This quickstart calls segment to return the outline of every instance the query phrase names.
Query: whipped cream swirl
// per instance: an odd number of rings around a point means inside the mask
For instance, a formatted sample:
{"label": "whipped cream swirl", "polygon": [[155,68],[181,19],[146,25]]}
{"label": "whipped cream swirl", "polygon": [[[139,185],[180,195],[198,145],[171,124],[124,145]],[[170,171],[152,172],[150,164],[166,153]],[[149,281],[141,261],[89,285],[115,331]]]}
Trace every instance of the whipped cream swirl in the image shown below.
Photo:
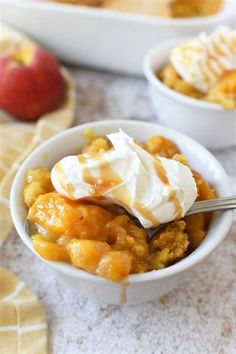
{"label": "whipped cream swirl", "polygon": [[83,199],[101,204],[106,203],[110,203],[123,206],[127,211],[139,219],[140,222],[145,228],[158,226],[161,223],[165,223],[184,216],[187,211],[193,204],[197,196],[197,191],[196,184],[191,172],[190,168],[174,160],[160,157],[155,158],[141,147],[130,137],[122,131],[116,133],[107,135],[113,146],[111,150],[92,156],[87,154],[83,154],[76,156],[68,156],[59,161],[53,168],[51,174],[51,180],[57,192],[72,200],[79,200]]}
{"label": "whipped cream swirl", "polygon": [[220,26],[213,32],[209,34],[201,33],[198,37],[181,44],[172,50],[170,59],[172,64],[179,75],[187,82],[200,91],[207,94],[212,87],[213,87],[225,72],[236,69],[236,32],[225,26]]}

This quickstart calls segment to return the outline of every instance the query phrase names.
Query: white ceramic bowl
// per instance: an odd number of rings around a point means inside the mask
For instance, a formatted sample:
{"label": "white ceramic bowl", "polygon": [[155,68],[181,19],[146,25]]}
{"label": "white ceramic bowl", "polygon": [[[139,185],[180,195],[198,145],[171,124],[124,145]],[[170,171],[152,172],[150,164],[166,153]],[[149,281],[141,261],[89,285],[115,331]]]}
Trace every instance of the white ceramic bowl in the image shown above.
{"label": "white ceramic bowl", "polygon": [[[230,195],[230,190],[228,178],[223,168],[210,152],[196,142],[181,134],[158,125],[144,122],[132,121],[118,121],[108,120],[81,125],[66,131],[47,141],[34,151],[21,166],[16,176],[12,187],[10,200],[12,217],[16,230],[27,247],[39,257],[34,251],[30,240],[26,235],[24,229],[24,224],[26,216],[26,209],[23,201],[23,197],[22,193],[26,171],[31,168],[42,166],[51,168],[53,164],[66,155],[78,153],[80,149],[86,142],[83,133],[84,129],[89,127],[93,129],[96,135],[102,135],[114,132],[121,128],[130,135],[139,140],[144,141],[151,136],[156,134],[165,136],[176,142],[179,147],[187,157],[192,167],[201,173],[210,183],[214,184],[220,196],[225,196]],[[213,220],[206,238],[198,248],[189,256],[177,263],[165,269],[129,276],[123,284],[114,283],[75,268],[70,265],[57,262],[46,262],[56,273],[61,278],[70,286],[77,290],[80,294],[110,303],[114,304],[129,303],[138,303],[150,300],[166,293],[177,285],[180,281],[186,277],[186,271],[207,257],[225,237],[230,227],[232,220],[232,212],[228,211],[217,216]]]}
{"label": "white ceramic bowl", "polygon": [[142,63],[145,53],[156,43],[165,39],[180,36],[190,36],[201,31],[208,31],[221,24],[229,23],[234,12],[231,8],[233,7],[232,0],[225,0],[225,5],[219,13],[211,16],[186,19],[168,19],[108,11],[101,9],[48,2],[41,0],[0,0],[0,17],[2,21],[23,31],[48,48],[60,59],[67,63],[83,65],[133,74],[142,75]]}
{"label": "white ceramic bowl", "polygon": [[219,106],[183,95],[167,87],[157,78],[156,73],[164,64],[168,63],[171,51],[176,46],[188,38],[176,38],[165,42],[151,49],[147,54],[144,60],[144,69],[145,75],[149,83],[150,94],[154,109],[156,113],[158,120],[165,125],[186,134],[195,139],[202,144],[209,148],[222,148],[231,146],[236,144],[236,110],[226,110]]}

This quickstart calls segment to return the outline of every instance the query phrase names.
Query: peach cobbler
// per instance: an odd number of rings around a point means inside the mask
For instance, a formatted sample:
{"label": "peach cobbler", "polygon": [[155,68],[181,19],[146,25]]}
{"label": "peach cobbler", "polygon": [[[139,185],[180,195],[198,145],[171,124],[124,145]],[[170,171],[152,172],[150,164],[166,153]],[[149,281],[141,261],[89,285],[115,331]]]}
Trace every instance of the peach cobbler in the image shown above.
{"label": "peach cobbler", "polygon": [[170,62],[165,65],[157,74],[161,81],[170,88],[180,93],[190,97],[202,100],[219,105],[226,109],[236,109],[236,32],[227,27],[220,27],[209,35],[202,33],[198,37],[181,44],[172,50],[170,57]]}
{"label": "peach cobbler", "polygon": [[[28,211],[27,217],[35,231],[32,237],[33,247],[40,256],[47,260],[65,262],[69,263],[92,274],[117,282],[121,281],[130,274],[147,272],[164,268],[180,260],[196,249],[205,237],[210,219],[210,214],[185,215],[196,199],[201,200],[216,198],[216,191],[195,171],[191,170],[185,157],[174,142],[162,136],[153,136],[145,142],[136,141],[122,131],[93,139],[78,152],[78,155],[66,156],[56,163],[51,170],[40,167],[27,171],[24,190],[24,198]],[[155,227],[161,224],[165,224],[149,239],[146,228]]]}
{"label": "peach cobbler", "polygon": [[109,10],[128,13],[134,13],[142,15],[155,16],[162,17],[185,18],[201,16],[207,16],[215,14],[219,12],[222,8],[223,0],[54,0],[54,1],[67,3],[76,5],[89,6],[93,6],[98,7]]}

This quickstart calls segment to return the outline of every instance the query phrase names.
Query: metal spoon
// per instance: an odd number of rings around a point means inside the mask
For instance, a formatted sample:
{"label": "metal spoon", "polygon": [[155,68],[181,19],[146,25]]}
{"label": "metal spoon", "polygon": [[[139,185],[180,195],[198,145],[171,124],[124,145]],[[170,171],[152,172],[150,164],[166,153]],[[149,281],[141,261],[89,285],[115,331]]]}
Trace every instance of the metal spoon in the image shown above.
{"label": "metal spoon", "polygon": [[[194,214],[203,213],[217,211],[229,210],[236,209],[236,196],[231,196],[233,197],[228,197],[215,199],[207,200],[196,202],[193,205],[188,211],[185,216]],[[26,234],[30,238],[33,234],[37,233],[37,230],[36,225],[29,221],[31,220],[26,219],[24,226]],[[166,224],[162,224],[155,228],[149,228],[145,230],[147,231],[149,238],[150,238]],[[124,211],[122,207],[122,210],[129,216],[133,219],[136,224],[137,225],[142,227],[140,223],[137,218],[130,214],[124,209]]]}
{"label": "metal spoon", "polygon": [[[218,211],[229,210],[236,209],[236,196],[232,196],[230,197],[220,198],[201,201],[195,202],[192,207],[188,210],[185,216],[201,213],[205,213],[209,212]],[[146,229],[149,237],[150,238],[166,224],[162,224],[158,226],[159,227]]]}

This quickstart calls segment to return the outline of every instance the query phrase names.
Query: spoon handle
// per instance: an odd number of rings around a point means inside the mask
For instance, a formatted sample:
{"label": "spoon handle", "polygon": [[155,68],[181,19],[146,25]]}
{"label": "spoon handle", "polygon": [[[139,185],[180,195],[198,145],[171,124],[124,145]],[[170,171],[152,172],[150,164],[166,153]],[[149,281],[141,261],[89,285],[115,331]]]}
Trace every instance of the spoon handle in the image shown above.
{"label": "spoon handle", "polygon": [[[236,196],[232,196],[230,197],[220,198],[195,202],[193,205],[186,214],[187,215],[191,215],[199,213],[228,210],[236,209]],[[149,237],[150,238],[166,224],[162,224],[158,226],[159,227],[146,229]]]}
{"label": "spoon handle", "polygon": [[236,196],[233,196],[229,197],[206,200],[197,202],[196,201],[186,214],[187,215],[198,214],[196,213],[207,212],[225,210],[236,209]]}

